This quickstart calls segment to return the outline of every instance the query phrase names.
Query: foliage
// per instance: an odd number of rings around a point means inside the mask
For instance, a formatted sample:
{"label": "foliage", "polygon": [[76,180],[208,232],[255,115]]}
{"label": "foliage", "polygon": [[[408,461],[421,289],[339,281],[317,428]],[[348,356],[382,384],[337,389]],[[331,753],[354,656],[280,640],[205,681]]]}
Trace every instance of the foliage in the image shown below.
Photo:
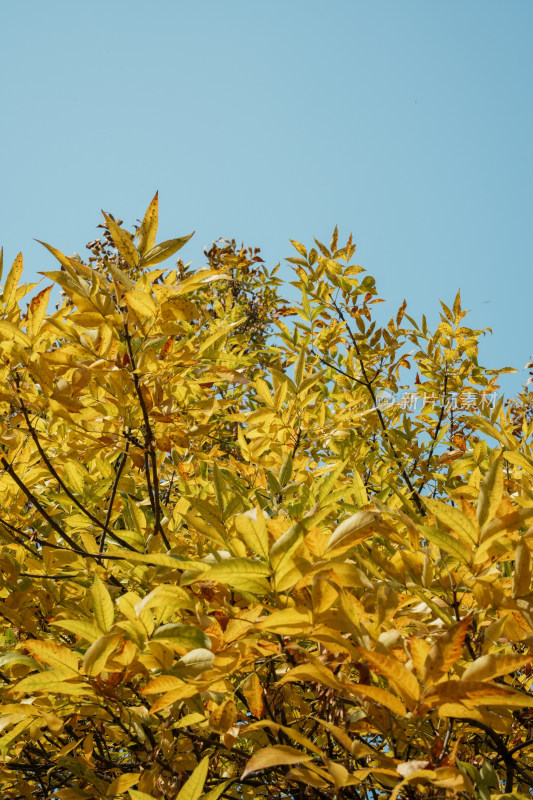
{"label": "foliage", "polygon": [[207,253],[206,268],[160,266],[187,244],[188,236],[156,244],[157,196],[133,235],[109,214],[87,264],[47,246],[61,266],[43,276],[62,290],[59,306],[47,315],[51,284],[34,295],[25,310],[21,255],[5,278],[0,332],[1,646],[0,782],[3,797],[74,800],[125,796],[133,799],[348,798],[526,797],[533,785],[533,746],[531,549],[533,545],[533,424],[523,399],[507,405],[497,396],[499,371],[479,367],[476,346],[483,332],[466,327],[459,293],[434,332],[406,315],[406,305],[382,328],[372,317],[379,300],[373,279],[352,263],[354,244],[306,247],[295,242],[293,304],[280,298],[280,280],[261,261],[258,252],[220,241]]}

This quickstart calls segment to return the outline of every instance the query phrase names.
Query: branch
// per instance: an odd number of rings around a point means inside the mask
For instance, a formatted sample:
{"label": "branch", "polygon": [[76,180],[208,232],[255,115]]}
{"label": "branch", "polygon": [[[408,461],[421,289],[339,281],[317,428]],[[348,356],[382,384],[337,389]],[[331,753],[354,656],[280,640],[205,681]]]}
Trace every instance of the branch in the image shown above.
{"label": "branch", "polygon": [[512,791],[514,779],[515,763],[509,751],[503,742],[502,738],[497,734],[487,725],[474,719],[464,718],[463,721],[484,731],[487,736],[493,741],[495,748],[505,763],[506,771],[506,777],[505,792],[509,793]]}
{"label": "branch", "polygon": [[124,326],[125,335],[132,371],[132,375],[136,392],[139,402],[143,417],[145,430],[145,446],[149,454],[152,468],[152,477],[153,489],[150,484],[150,472],[147,464],[146,470],[147,482],[152,508],[154,515],[154,534],[160,534],[167,549],[170,549],[170,544],[161,524],[161,511],[159,489],[159,483],[157,467],[157,460],[154,443],[154,438],[146,405],[141,389],[138,375],[136,372],[136,366],[129,332],[127,322]]}
{"label": "branch", "polygon": [[402,476],[412,496],[418,511],[424,517],[426,513],[418,492],[414,488],[397,451],[389,436],[387,427],[376,398],[372,383],[367,374],[364,362],[362,358],[358,343],[341,310],[335,300],[331,301],[340,318],[345,325],[357,355],[363,378],[363,382],[369,393],[377,413],[384,437],[388,444]]}
{"label": "branch", "polygon": [[112,488],[102,535],[101,538],[99,548],[99,552],[102,553],[104,548],[106,535],[111,517],[113,505],[122,471],[125,465],[130,444],[126,442],[125,449],[120,457],[120,460]]}
{"label": "branch", "polygon": [[[30,433],[40,455],[50,472],[69,499],[98,527],[103,530],[102,540],[104,541],[107,533],[116,541],[128,549],[135,549],[109,529],[110,514],[108,508],[108,513],[104,524],[83,505],[65,484],[44,450],[40,442],[37,434],[30,421],[27,410],[22,399],[19,397],[20,406],[24,416]],[[116,481],[112,490],[111,507],[116,493],[118,481]],[[129,442],[127,442],[123,457],[121,472],[125,461],[125,455],[128,451],[129,447]]]}

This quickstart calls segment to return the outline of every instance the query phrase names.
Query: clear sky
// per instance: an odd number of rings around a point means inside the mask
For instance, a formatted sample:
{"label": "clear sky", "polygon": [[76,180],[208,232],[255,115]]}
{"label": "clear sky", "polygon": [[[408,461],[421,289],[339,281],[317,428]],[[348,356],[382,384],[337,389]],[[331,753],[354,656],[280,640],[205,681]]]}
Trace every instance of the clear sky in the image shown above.
{"label": "clear sky", "polygon": [[[0,237],[8,262],[23,249],[27,281],[53,261],[32,239],[43,239],[71,254],[95,236],[101,207],[132,224],[159,188],[162,238],[198,232],[182,255],[201,264],[203,246],[222,235],[259,246],[272,264],[291,254],[290,237],[309,244],[314,236],[328,241],[336,222],[343,237],[352,231],[358,244],[358,262],[374,275],[391,314],[406,296],[410,314],[436,316],[439,298],[450,302],[460,287],[472,327],[492,326],[494,334],[483,346],[481,362],[488,366],[523,366],[533,350],[531,249],[533,113],[531,85],[533,58],[533,2],[529,0],[224,0],[151,0],[46,0],[1,2],[1,196]],[[512,388],[527,376],[521,371]]]}

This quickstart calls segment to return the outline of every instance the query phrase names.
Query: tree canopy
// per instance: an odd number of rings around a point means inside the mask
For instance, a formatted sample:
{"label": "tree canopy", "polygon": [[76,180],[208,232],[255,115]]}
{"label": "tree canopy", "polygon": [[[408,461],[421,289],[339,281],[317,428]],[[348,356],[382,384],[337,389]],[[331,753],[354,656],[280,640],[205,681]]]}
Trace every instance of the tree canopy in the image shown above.
{"label": "tree canopy", "polygon": [[445,798],[529,798],[533,784],[533,600],[531,568],[533,505],[532,403],[528,390],[506,401],[499,391],[499,371],[478,365],[478,341],[485,332],[467,327],[459,293],[443,310],[436,331],[408,316],[405,302],[388,324],[378,324],[376,281],[353,262],[355,244],[340,244],[336,229],[329,245],[296,243],[290,292],[255,250],[221,239],[208,251],[201,269],[171,259],[191,236],[157,243],[158,195],[133,233],[106,213],[99,238],[89,243],[89,258],[70,258],[46,243],[60,268],[44,272],[45,288],[21,284],[23,257],[18,255],[4,280],[0,321],[0,785],[3,797],[72,800],[107,798],[186,800]]}

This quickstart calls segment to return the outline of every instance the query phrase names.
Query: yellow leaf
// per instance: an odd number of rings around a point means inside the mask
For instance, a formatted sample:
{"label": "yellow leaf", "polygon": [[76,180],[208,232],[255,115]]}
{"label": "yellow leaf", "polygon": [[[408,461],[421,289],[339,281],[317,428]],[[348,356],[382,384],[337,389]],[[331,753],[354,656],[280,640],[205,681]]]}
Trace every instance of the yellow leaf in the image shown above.
{"label": "yellow leaf", "polygon": [[434,526],[419,526],[428,540],[445,552],[450,554],[462,564],[470,564],[474,556],[473,551],[463,542],[451,535]]}
{"label": "yellow leaf", "polygon": [[354,684],[347,684],[352,692],[365,698],[367,698],[382,705],[390,710],[394,713],[400,716],[405,717],[407,713],[405,706],[398,698],[387,691],[378,687],[372,685]]}
{"label": "yellow leaf", "polygon": [[256,718],[260,719],[264,713],[263,689],[257,673],[253,672],[245,680],[242,690],[250,711]]}
{"label": "yellow leaf", "polygon": [[355,468],[354,471],[353,480],[354,498],[355,504],[360,507],[361,507],[368,503],[368,497],[366,487],[360,474]]}
{"label": "yellow leaf", "polygon": [[201,762],[197,766],[192,773],[179,792],[177,796],[176,800],[199,800],[201,794],[204,786],[207,775],[209,763],[209,756],[205,756]]}
{"label": "yellow leaf", "polygon": [[46,641],[34,639],[28,639],[25,643],[25,647],[38,662],[43,663],[56,668],[64,668],[71,669],[74,673],[78,673],[78,656],[72,651],[67,648],[52,641]]}
{"label": "yellow leaf", "polygon": [[209,580],[224,584],[240,591],[262,594],[268,592],[270,587],[268,578],[269,570],[267,565],[248,559],[227,559],[214,566],[200,576],[199,580]]}
{"label": "yellow leaf", "polygon": [[115,634],[109,634],[102,636],[94,642],[88,649],[85,654],[83,664],[85,673],[90,676],[96,676],[105,668],[108,658],[115,649],[123,636],[119,633]]}
{"label": "yellow leaf", "polygon": [[146,597],[135,605],[135,612],[139,617],[145,609],[156,608],[160,607],[163,608],[179,606],[181,608],[194,608],[194,601],[188,592],[183,588],[174,585],[162,584],[153,589]]}
{"label": "yellow leaf", "polygon": [[69,668],[64,668],[51,669],[35,674],[29,676],[23,679],[16,685],[15,690],[17,692],[49,691],[51,687],[58,685],[74,677],[73,671]]}
{"label": "yellow leaf", "polygon": [[532,461],[523,454],[517,451],[506,451],[502,454],[506,460],[514,465],[519,466],[531,475],[533,475],[533,465]]}
{"label": "yellow leaf", "polygon": [[114,619],[114,606],[110,595],[106,587],[99,577],[96,574],[91,591],[91,596],[93,607],[93,611],[96,622],[103,633],[107,632],[112,626]]}
{"label": "yellow leaf", "polygon": [[515,565],[512,582],[512,593],[514,598],[528,594],[530,589],[531,579],[531,554],[527,543],[525,539],[521,538],[517,545],[515,555]]}
{"label": "yellow leaf", "polygon": [[424,682],[428,685],[436,682],[451,669],[461,657],[463,644],[471,621],[471,617],[468,617],[455,624],[443,635],[435,642],[430,651],[427,658],[424,671]]}
{"label": "yellow leaf", "polygon": [[140,320],[143,321],[148,318],[155,316],[157,309],[155,302],[151,295],[146,292],[143,292],[136,290],[124,292],[124,298],[127,305]]}
{"label": "yellow leaf", "polygon": [[9,311],[15,303],[18,284],[23,271],[23,260],[22,253],[19,253],[16,257],[10,271],[7,276],[3,292],[3,300],[6,310]]}
{"label": "yellow leaf", "polygon": [[381,516],[381,511],[364,510],[355,513],[350,517],[342,522],[334,531],[329,540],[327,548],[328,552],[335,551],[336,554],[343,552],[371,535],[375,531],[376,525]]}
{"label": "yellow leaf", "polygon": [[424,501],[429,510],[437,519],[456,533],[463,544],[469,549],[474,545],[478,545],[480,533],[476,525],[457,508],[426,497]]}
{"label": "yellow leaf", "polygon": [[146,212],[142,223],[138,231],[138,249],[141,256],[144,256],[147,251],[154,247],[158,225],[158,193],[157,191]]}
{"label": "yellow leaf", "polygon": [[145,268],[153,266],[165,260],[173,255],[185,245],[194,234],[194,232],[187,236],[165,241],[153,247],[143,255],[140,264],[141,267]]}
{"label": "yellow leaf", "polygon": [[179,689],[186,685],[183,680],[171,675],[162,675],[153,679],[147,683],[141,691],[142,695],[154,694],[172,691]]}
{"label": "yellow leaf", "polygon": [[277,766],[294,764],[311,761],[312,757],[292,747],[281,745],[276,745],[261,749],[248,761],[241,777],[243,779],[251,773]]}
{"label": "yellow leaf", "polygon": [[154,714],[167,708],[180,700],[192,697],[199,692],[199,688],[193,684],[183,684],[182,686],[166,693],[155,702],[150,709],[150,714]]}
{"label": "yellow leaf", "polygon": [[237,531],[247,546],[261,557],[268,558],[268,535],[264,519],[261,510],[253,509],[253,518],[249,512],[236,516],[234,522]]}
{"label": "yellow leaf", "polygon": [[129,234],[125,231],[108,215],[103,211],[106,223],[114,243],[119,253],[130,266],[134,268],[138,266],[140,258],[139,254]]}
{"label": "yellow leaf", "polygon": [[139,790],[128,789],[129,794],[132,800],[157,800],[153,796],[144,792],[138,791]]}
{"label": "yellow leaf", "polygon": [[290,682],[312,682],[321,683],[337,690],[341,691],[343,687],[330,669],[318,663],[310,663],[308,664],[302,664],[294,667],[284,674],[280,680],[278,685],[283,685]]}
{"label": "yellow leaf", "polygon": [[236,706],[233,698],[228,698],[215,708],[209,716],[209,723],[211,728],[216,732],[222,734],[229,730],[235,723],[237,716]]}
{"label": "yellow leaf", "polygon": [[107,790],[106,795],[111,798],[114,798],[118,795],[122,794],[136,784],[139,780],[141,773],[130,773],[120,775],[112,781]]}
{"label": "yellow leaf", "polygon": [[384,676],[393,683],[396,688],[404,698],[410,701],[417,701],[420,696],[420,685],[414,674],[409,670],[398,660],[375,651],[360,649],[360,651],[365,660],[374,667]]}
{"label": "yellow leaf", "polygon": [[488,653],[478,658],[469,664],[462,676],[462,681],[484,681],[496,677],[505,675],[519,669],[533,660],[533,654],[506,654]]}
{"label": "yellow leaf", "polygon": [[0,337],[8,341],[12,341],[24,347],[29,347],[31,344],[29,337],[19,328],[8,320],[0,320]]}
{"label": "yellow leaf", "polygon": [[293,607],[289,607],[281,610],[275,611],[266,618],[261,618],[255,627],[260,630],[268,630],[279,634],[286,635],[298,632],[303,632],[313,624],[313,616],[310,609],[302,607],[297,608]]}
{"label": "yellow leaf", "polygon": [[52,288],[51,286],[44,289],[33,298],[30,303],[28,313],[28,324],[32,337],[36,337],[40,331],[44,317],[45,317],[49,296]]}
{"label": "yellow leaf", "polygon": [[480,529],[492,520],[501,501],[504,487],[503,460],[501,453],[494,461],[490,467],[481,483],[477,506],[477,516]]}
{"label": "yellow leaf", "polygon": [[58,620],[50,623],[52,625],[64,628],[70,632],[90,642],[94,642],[101,636],[102,632],[100,628],[95,625],[84,620]]}

